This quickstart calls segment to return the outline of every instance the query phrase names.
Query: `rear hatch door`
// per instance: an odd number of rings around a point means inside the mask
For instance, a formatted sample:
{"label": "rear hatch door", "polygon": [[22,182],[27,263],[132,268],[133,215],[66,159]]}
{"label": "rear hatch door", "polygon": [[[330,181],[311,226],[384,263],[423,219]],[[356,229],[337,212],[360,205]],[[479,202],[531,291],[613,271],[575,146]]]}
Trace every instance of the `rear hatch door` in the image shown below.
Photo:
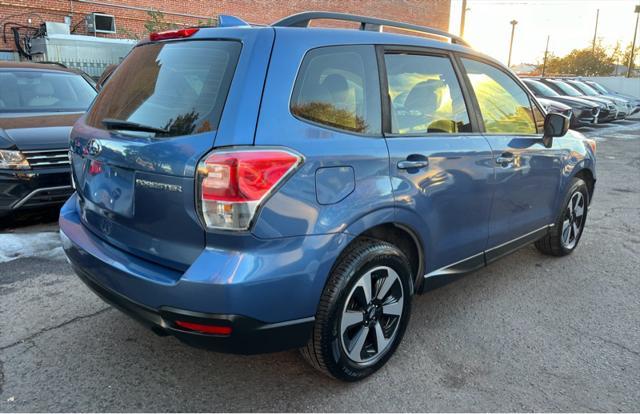
{"label": "rear hatch door", "polygon": [[[259,102],[273,39],[272,29],[202,29],[189,39],[142,43],[135,47],[109,80],[86,115],[76,123],[71,135],[71,155],[74,181],[79,198],[79,208],[82,221],[92,232],[114,246],[145,259],[179,270],[185,270],[205,247],[205,232],[196,210],[195,177],[198,161],[220,141],[224,145],[252,145]],[[244,117],[252,118],[252,122],[241,122]],[[238,110],[241,101],[243,111]]]}

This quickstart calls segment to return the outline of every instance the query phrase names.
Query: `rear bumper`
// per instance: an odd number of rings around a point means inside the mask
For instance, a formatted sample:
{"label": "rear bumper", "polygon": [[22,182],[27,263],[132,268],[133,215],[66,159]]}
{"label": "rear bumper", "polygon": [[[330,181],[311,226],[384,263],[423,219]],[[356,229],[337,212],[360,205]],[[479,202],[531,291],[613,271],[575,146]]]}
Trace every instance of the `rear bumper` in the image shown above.
{"label": "rear bumper", "polygon": [[[74,265],[73,267],[78,276],[91,290],[105,301],[149,328],[160,336],[171,335],[192,346],[228,353],[241,354],[254,354],[279,351],[304,346],[310,337],[313,327],[314,317],[280,323],[269,324],[250,318],[237,315],[208,314],[164,307],[156,310],[135,302],[105,287],[94,281],[88,272]],[[216,335],[204,334],[180,329],[174,321],[184,321],[208,325],[223,326],[232,328],[231,335]]]}
{"label": "rear bumper", "polygon": [[21,209],[28,208],[62,204],[73,192],[70,175],[70,166],[63,167],[34,169],[30,170],[0,170],[0,213]]}
{"label": "rear bumper", "polygon": [[[181,274],[176,271],[142,259],[109,245],[82,225],[76,208],[77,202],[75,194],[62,208],[60,218],[60,230],[65,252],[76,273],[99,296],[160,334],[170,334],[189,344],[224,352],[248,354],[277,351],[304,346],[311,334],[317,305],[329,271],[340,249],[352,237],[342,234],[311,236],[276,240],[253,251],[249,249],[245,252],[204,249],[200,256],[185,273]],[[231,326],[231,334],[226,336],[204,334],[183,329],[175,324],[176,320],[219,326]]]}

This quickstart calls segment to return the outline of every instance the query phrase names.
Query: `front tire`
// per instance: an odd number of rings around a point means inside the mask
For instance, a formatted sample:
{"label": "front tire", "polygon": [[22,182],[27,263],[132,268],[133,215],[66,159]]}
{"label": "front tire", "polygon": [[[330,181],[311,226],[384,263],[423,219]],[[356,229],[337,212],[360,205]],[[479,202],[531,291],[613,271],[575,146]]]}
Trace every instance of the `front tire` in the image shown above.
{"label": "front tire", "polygon": [[409,259],[395,246],[386,242],[368,239],[363,239],[354,243],[341,257],[336,264],[324,289],[317,311],[313,334],[307,345],[300,352],[310,364],[325,374],[344,381],[357,381],[372,374],[385,364],[395,351],[401,341],[409,319],[411,307],[411,273]]}
{"label": "front tire", "polygon": [[557,256],[565,256],[572,253],[576,248],[582,235],[586,221],[589,202],[589,192],[585,181],[579,178],[573,178],[568,191],[562,204],[562,210],[559,214],[555,224],[546,236],[535,243],[536,248],[541,252],[548,255]]}

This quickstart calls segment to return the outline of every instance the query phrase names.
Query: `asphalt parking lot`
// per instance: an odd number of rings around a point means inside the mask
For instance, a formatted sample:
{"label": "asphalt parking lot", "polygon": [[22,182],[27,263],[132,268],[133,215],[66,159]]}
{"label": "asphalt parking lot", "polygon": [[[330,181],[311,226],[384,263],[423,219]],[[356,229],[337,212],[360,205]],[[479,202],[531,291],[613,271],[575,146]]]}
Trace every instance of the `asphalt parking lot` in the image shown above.
{"label": "asphalt parking lot", "polygon": [[640,411],[640,121],[623,121],[611,125],[594,127],[582,132],[598,139],[598,179],[595,197],[579,249],[572,256],[560,259],[545,257],[531,246],[483,269],[415,299],[413,315],[402,345],[392,360],[375,375],[360,383],[346,384],[324,377],[306,365],[296,351],[249,357],[220,354],[190,348],[171,338],[161,338],[104,304],[75,277],[56,243],[56,227],[50,214],[23,219],[0,234],[0,411],[463,411]]}

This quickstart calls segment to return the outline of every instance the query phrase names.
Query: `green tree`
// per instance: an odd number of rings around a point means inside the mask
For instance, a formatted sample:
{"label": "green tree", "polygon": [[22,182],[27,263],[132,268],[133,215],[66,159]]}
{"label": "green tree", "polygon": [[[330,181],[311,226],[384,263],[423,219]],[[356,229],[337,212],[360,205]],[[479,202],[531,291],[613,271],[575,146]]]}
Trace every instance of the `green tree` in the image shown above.
{"label": "green tree", "polygon": [[179,26],[174,23],[165,21],[164,13],[157,11],[152,10],[147,12],[148,16],[149,16],[148,20],[144,23],[144,27],[147,34],[155,32],[177,29]]}
{"label": "green tree", "polygon": [[[622,54],[621,65],[625,66],[629,65],[632,46],[633,44],[629,43]],[[634,51],[633,56],[633,62],[631,62],[631,69],[632,71],[637,67],[640,60],[640,45],[637,45]]]}
{"label": "green tree", "polygon": [[[548,54],[546,73],[551,74],[561,74],[581,76],[606,76],[611,74],[614,68],[615,60],[614,54],[620,52],[609,52],[601,43],[597,43],[594,48],[574,49],[570,53],[563,57],[559,57],[552,54]],[[540,64],[538,69],[542,69]]]}

